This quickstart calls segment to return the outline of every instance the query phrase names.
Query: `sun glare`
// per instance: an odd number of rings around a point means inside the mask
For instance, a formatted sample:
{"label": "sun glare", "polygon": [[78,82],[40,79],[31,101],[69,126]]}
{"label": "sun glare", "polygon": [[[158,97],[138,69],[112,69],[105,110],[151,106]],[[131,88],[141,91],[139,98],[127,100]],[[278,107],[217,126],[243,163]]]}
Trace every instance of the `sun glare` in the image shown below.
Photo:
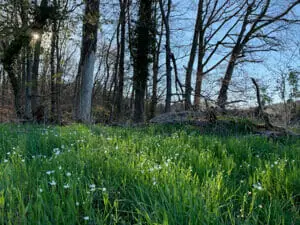
{"label": "sun glare", "polygon": [[39,39],[40,37],[41,36],[37,33],[32,33],[32,39],[35,41]]}

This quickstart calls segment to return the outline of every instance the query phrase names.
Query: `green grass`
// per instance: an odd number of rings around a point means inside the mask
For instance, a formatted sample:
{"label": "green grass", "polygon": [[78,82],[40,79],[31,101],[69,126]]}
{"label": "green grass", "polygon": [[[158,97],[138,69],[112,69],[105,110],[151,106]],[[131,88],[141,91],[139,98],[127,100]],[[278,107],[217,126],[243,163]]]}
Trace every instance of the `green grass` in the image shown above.
{"label": "green grass", "polygon": [[0,125],[0,224],[10,225],[25,224],[43,225],[52,224],[171,224],[209,224],[213,225],[224,224],[243,224],[247,225],[262,224],[286,225],[300,224],[300,140],[286,139],[275,142],[253,135],[242,135],[238,132],[223,133],[200,133],[198,129],[188,126],[155,126],[135,128],[125,128],[94,126],[88,127],[77,125],[65,127],[55,127]]}

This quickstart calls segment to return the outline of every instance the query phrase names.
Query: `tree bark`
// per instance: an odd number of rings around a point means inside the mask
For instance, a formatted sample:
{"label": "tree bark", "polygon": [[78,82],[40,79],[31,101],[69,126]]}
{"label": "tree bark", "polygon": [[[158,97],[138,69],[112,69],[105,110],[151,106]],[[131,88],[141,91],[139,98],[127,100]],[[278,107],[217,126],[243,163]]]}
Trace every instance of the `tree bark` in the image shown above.
{"label": "tree bark", "polygon": [[56,78],[55,59],[55,52],[56,48],[55,47],[56,43],[56,39],[57,35],[56,36],[57,28],[57,22],[58,21],[54,20],[52,26],[51,46],[50,55],[50,71],[51,75],[50,80],[51,98],[51,102],[50,117],[51,122],[56,123],[57,123],[56,104]]}
{"label": "tree bark", "polygon": [[187,68],[186,68],[185,87],[185,109],[188,110],[191,108],[191,93],[192,91],[191,82],[193,67],[195,59],[197,46],[198,42],[198,38],[199,34],[201,18],[202,16],[201,11],[203,7],[203,0],[199,0],[198,6],[198,10],[197,15],[193,38],[191,50]]}
{"label": "tree bark", "polygon": [[34,43],[34,57],[32,69],[32,90],[31,101],[33,115],[35,113],[38,107],[39,102],[38,99],[38,77],[40,60],[41,45],[42,35],[41,33],[39,34],[40,38]]}
{"label": "tree bark", "polygon": [[26,52],[27,52],[26,63],[26,76],[25,95],[25,106],[24,119],[27,120],[32,120],[32,108],[31,104],[32,84],[32,52],[31,47],[27,47]]}
{"label": "tree bark", "polygon": [[56,91],[56,109],[57,121],[60,125],[62,121],[61,100],[61,87],[63,83],[62,76],[63,74],[61,66],[61,59],[62,57],[59,48],[59,38],[60,22],[58,24],[56,35],[56,41],[55,45],[56,53]]}
{"label": "tree bark", "polygon": [[198,62],[196,80],[195,91],[195,95],[194,102],[195,108],[199,108],[200,106],[200,100],[201,90],[203,75],[203,71],[204,67],[203,62],[205,52],[204,39],[204,30],[202,29],[203,27],[203,17],[202,19],[203,11],[203,0],[200,0],[199,3],[199,11],[200,9],[199,15],[200,15],[198,19],[199,21],[199,35],[198,47],[199,45],[198,52]]}
{"label": "tree bark", "polygon": [[270,122],[268,115],[264,112],[263,107],[261,101],[260,89],[259,86],[254,78],[251,78],[252,81],[255,86],[256,90],[257,101],[258,103],[258,108],[262,117],[264,120],[266,128],[269,129],[273,128],[273,126]]}
{"label": "tree bark", "polygon": [[81,81],[79,99],[77,107],[78,109],[76,117],[77,121],[85,123],[91,123],[92,92],[93,86],[94,65],[96,57],[95,56],[97,43],[97,39],[99,18],[99,0],[87,0],[85,3],[85,12],[84,17],[82,41],[80,61],[79,63],[78,76]]}

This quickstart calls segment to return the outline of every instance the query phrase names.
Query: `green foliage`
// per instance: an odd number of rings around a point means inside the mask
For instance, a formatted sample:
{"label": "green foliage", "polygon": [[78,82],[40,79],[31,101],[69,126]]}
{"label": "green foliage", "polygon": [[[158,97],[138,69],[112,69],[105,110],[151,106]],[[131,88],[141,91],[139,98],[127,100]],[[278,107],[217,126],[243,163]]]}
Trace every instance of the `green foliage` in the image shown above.
{"label": "green foliage", "polygon": [[125,128],[94,126],[88,127],[77,125],[62,127],[0,125],[0,224],[209,224],[213,225],[220,224],[298,224],[300,220],[299,214],[300,208],[300,185],[299,181],[300,171],[300,141],[291,139],[276,143],[261,137],[246,135],[240,135],[239,130],[231,131],[232,135],[201,134],[198,129],[188,126],[154,126],[134,128]]}

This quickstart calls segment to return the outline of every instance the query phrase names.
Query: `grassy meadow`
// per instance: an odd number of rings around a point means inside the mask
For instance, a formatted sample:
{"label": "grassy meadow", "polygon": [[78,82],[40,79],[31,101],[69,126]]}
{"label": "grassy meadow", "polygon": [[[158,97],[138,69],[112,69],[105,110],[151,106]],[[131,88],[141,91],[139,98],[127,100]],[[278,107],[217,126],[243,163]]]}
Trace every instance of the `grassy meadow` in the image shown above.
{"label": "grassy meadow", "polygon": [[7,225],[30,224],[38,225],[83,224],[123,224],[202,225],[234,224],[253,225],[257,224],[268,225],[300,225],[300,140],[292,139],[269,140],[234,129],[229,132],[200,132],[198,128],[187,126],[154,126],[131,128],[74,125],[63,127],[54,127],[6,124],[0,126],[0,224]]}

